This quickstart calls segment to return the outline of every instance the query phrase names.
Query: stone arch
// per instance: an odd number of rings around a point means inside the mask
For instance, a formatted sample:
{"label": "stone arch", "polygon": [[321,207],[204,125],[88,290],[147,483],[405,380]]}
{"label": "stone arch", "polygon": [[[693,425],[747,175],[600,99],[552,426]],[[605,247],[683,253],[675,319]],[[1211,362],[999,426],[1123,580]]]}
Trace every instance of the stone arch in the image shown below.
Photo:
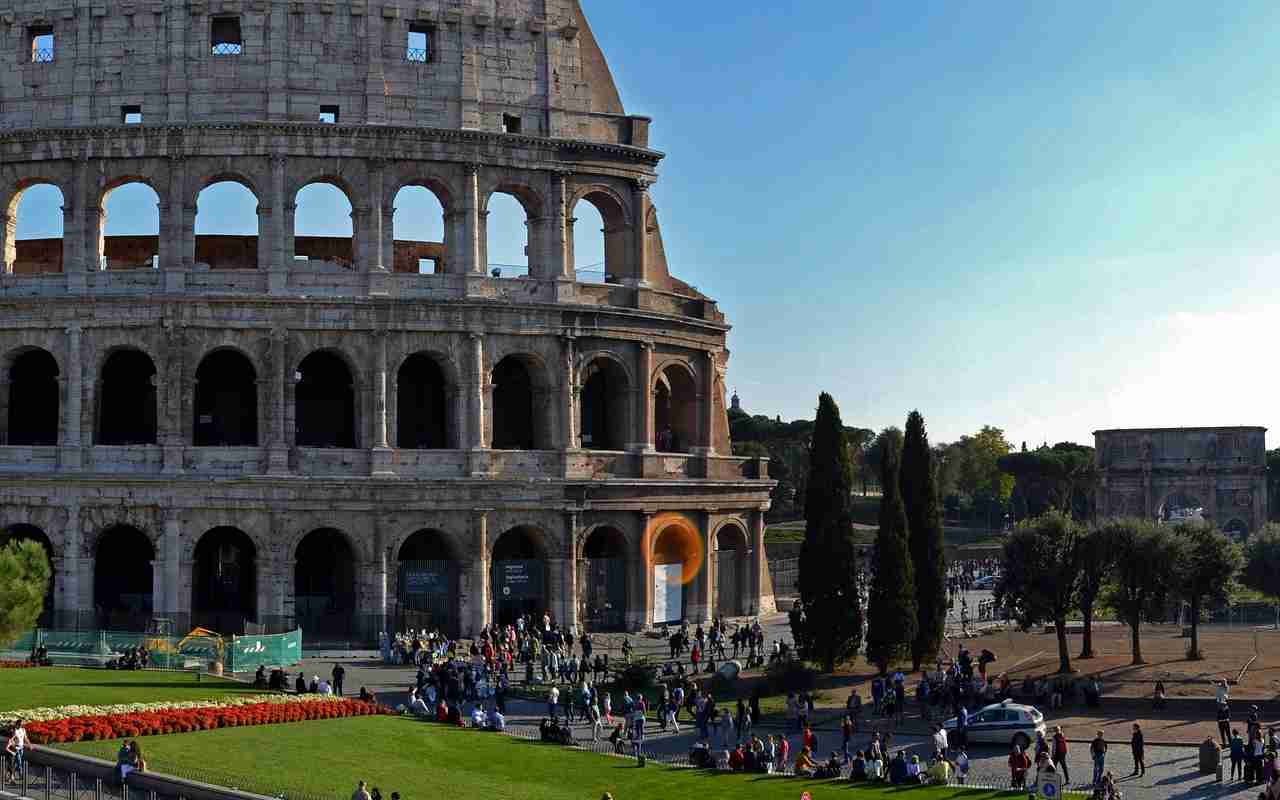
{"label": "stone arch", "polygon": [[489,373],[491,424],[487,426],[491,448],[498,450],[521,450],[550,449],[554,447],[550,411],[550,383],[546,364],[537,354],[525,352],[513,352],[496,359]]}
{"label": "stone arch", "polygon": [[193,625],[205,627],[224,633],[243,634],[247,623],[258,619],[258,588],[257,584],[258,546],[246,532],[234,526],[217,526],[206,531],[194,542],[192,560],[191,612]]}
{"label": "stone arch", "polygon": [[95,432],[96,444],[112,445],[156,444],[158,439],[157,384],[159,374],[154,359],[140,347],[128,345],[110,347],[103,355],[99,370]]}
{"label": "stone arch", "polygon": [[[1157,520],[1164,522],[1172,522],[1185,521],[1195,518],[1195,513],[1198,509],[1202,520],[1205,504],[1199,488],[1174,485],[1169,487],[1161,493],[1159,501],[1155,506],[1154,510]],[[1183,517],[1189,513],[1191,517]]]}
{"label": "stone arch", "polygon": [[[108,270],[155,269],[160,249],[161,209],[165,202],[159,181],[142,173],[126,173],[114,177],[103,184],[97,200],[100,223],[96,236],[95,265]],[[145,231],[109,234],[108,229],[121,214],[108,214],[113,194],[130,186],[144,187],[154,200],[154,208],[144,212],[147,203],[128,205],[127,224],[135,225],[142,219],[154,219],[154,225],[144,224]],[[142,203],[140,195],[134,203]],[[149,232],[153,226],[156,233]]]}
{"label": "stone arch", "polygon": [[[211,269],[258,269],[261,261],[262,232],[260,215],[262,196],[254,181],[242,172],[231,170],[221,170],[202,177],[191,203],[195,209],[194,227],[192,231],[194,252],[190,255],[198,265],[206,265]],[[236,220],[220,227],[236,228],[243,224],[244,230],[208,230],[207,218],[201,215],[201,197],[213,198],[222,207],[234,205]]]}
{"label": "stone arch", "polygon": [[656,369],[653,382],[654,402],[654,446],[661,452],[688,452],[697,444],[699,395],[696,374],[683,360],[671,360]]}
{"label": "stone arch", "polygon": [[678,514],[665,514],[654,520],[646,533],[646,557],[651,565],[646,577],[654,587],[654,603],[651,615],[653,624],[678,621],[694,615],[698,591],[694,585],[696,577],[704,570],[707,555],[698,527],[689,520]]}
{"label": "stone arch", "polygon": [[403,358],[395,373],[396,407],[396,446],[403,449],[445,449],[458,447],[457,427],[451,412],[455,395],[458,390],[456,380],[451,381],[449,375],[454,372],[442,354],[430,351],[416,351]]}
{"label": "stone arch", "polygon": [[258,442],[258,372],[251,357],[235,346],[223,345],[211,349],[201,357],[195,372],[193,414],[193,445],[198,446],[256,446]]}
{"label": "stone arch", "polygon": [[297,445],[301,447],[323,447],[354,448],[359,446],[357,373],[350,359],[343,351],[333,348],[320,348],[311,351],[299,361],[295,369],[296,384],[294,393],[296,436]]}
{"label": "stone arch", "polygon": [[722,617],[740,616],[746,613],[748,606],[746,598],[750,591],[749,578],[749,564],[750,542],[745,525],[737,519],[723,520],[714,530],[711,543],[715,549],[713,570],[715,599],[714,606],[716,615]]}
{"label": "stone arch", "polygon": [[[634,266],[631,215],[628,202],[610,186],[603,184],[592,184],[576,188],[569,202],[569,219],[574,221],[568,244],[570,261],[578,268],[591,272],[590,265],[579,264],[578,254],[580,249],[585,249],[586,237],[579,238],[583,232],[577,224],[577,210],[580,202],[587,202],[599,214],[602,225],[599,248],[603,254],[603,283],[617,283],[629,279],[638,279]],[[590,237],[594,238],[598,235],[591,232]]]}
{"label": "stone arch", "polygon": [[[540,234],[546,206],[542,195],[526,182],[518,179],[500,179],[487,184],[481,191],[480,223],[482,230],[479,238],[481,261],[488,273],[495,277],[520,277],[524,274],[533,275],[537,273],[541,241]],[[524,216],[523,225],[525,229],[523,250],[524,264],[520,264],[517,256],[503,257],[515,259],[510,264],[495,262],[500,249],[494,246],[497,242],[495,237],[505,235],[518,237],[518,225],[508,212],[501,213],[496,222],[492,214],[495,210],[494,199],[497,194],[514,198]]]}
{"label": "stone arch", "polygon": [[[17,181],[13,191],[4,203],[4,213],[8,220],[10,234],[4,238],[4,252],[0,254],[2,261],[0,272],[23,274],[65,272],[64,261],[68,192],[57,180],[41,176],[23,178]],[[27,225],[23,218],[26,213],[35,213],[29,208],[24,212],[22,206],[23,199],[29,189],[43,186],[49,187],[58,197],[58,235],[54,237],[27,237],[20,240],[26,244],[19,244],[19,237],[25,232],[21,229]]]}
{"label": "stone arch", "polygon": [[409,177],[397,183],[383,207],[391,225],[383,234],[391,237],[390,269],[394,272],[416,274],[442,274],[456,271],[449,262],[447,255],[451,242],[449,221],[452,215],[452,197],[447,184],[437,177]]}
{"label": "stone arch", "polygon": [[[305,261],[329,264],[348,269],[354,268],[358,251],[357,239],[359,226],[355,223],[358,210],[354,198],[359,196],[347,179],[328,173],[322,173],[297,185],[291,192],[293,212],[292,240],[294,262]],[[349,209],[350,228],[348,234],[326,235],[302,234],[298,217],[305,198],[302,193],[314,186],[327,186],[337,190]]]}
{"label": "stone arch", "polygon": [[153,613],[158,598],[154,597],[154,563],[158,560],[155,544],[147,532],[128,524],[115,524],[106,528],[95,538],[93,550],[93,600],[99,626],[119,630],[144,630]]}
{"label": "stone arch", "polygon": [[634,386],[630,370],[625,362],[610,351],[598,350],[583,355],[579,372],[578,427],[581,445],[585,449],[619,451],[625,449],[629,433],[634,427],[631,420],[631,401]]}
{"label": "stone arch", "polygon": [[313,529],[299,539],[294,548],[294,620],[311,640],[349,634],[358,608],[358,590],[359,550],[352,537],[339,528],[326,526]]}
{"label": "stone arch", "polygon": [[421,528],[406,536],[395,550],[398,621],[397,629],[439,629],[453,636],[460,627],[461,613],[460,579],[462,571],[462,551],[452,536],[438,529]]}
{"label": "stone arch", "polygon": [[30,523],[16,523],[0,529],[0,549],[15,541],[34,541],[41,545],[45,552],[50,568],[50,578],[46,589],[42,610],[36,625],[47,627],[52,625],[55,608],[55,587],[59,579],[57,568],[58,562],[52,541],[42,528]]}
{"label": "stone arch", "polygon": [[61,413],[61,370],[57,356],[45,348],[32,345],[23,345],[8,351],[0,362],[0,427],[0,444],[19,446],[51,446],[58,444]]}
{"label": "stone arch", "polygon": [[577,599],[580,619],[586,631],[617,631],[626,629],[629,607],[629,576],[632,551],[626,533],[619,528],[604,522],[590,528],[583,538],[580,553],[579,587]]}
{"label": "stone arch", "polygon": [[541,527],[530,524],[512,526],[494,539],[491,552],[492,563],[491,570],[493,612],[491,618],[496,626],[512,624],[518,615],[527,614],[533,616],[536,624],[541,624],[541,616],[552,608],[550,569],[550,559],[553,552],[552,540]]}

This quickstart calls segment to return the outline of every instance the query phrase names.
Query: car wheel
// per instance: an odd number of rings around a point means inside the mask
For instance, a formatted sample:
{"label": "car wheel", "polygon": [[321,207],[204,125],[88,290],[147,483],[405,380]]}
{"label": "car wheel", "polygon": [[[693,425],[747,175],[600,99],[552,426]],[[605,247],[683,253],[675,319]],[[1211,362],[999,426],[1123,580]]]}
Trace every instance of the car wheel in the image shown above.
{"label": "car wheel", "polygon": [[1011,748],[1016,745],[1025,751],[1028,747],[1030,743],[1029,737],[1024,732],[1019,732],[1014,734],[1011,740]]}

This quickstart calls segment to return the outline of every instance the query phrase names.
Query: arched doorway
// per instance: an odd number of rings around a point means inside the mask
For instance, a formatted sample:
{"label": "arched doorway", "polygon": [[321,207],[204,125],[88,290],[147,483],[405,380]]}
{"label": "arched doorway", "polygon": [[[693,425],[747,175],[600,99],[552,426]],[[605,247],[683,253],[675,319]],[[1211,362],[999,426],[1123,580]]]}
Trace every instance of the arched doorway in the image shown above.
{"label": "arched doorway", "polygon": [[349,637],[355,633],[356,591],[356,558],[348,539],[342,532],[332,528],[321,528],[308,533],[298,545],[296,551],[294,609],[296,624],[300,626],[307,641]]}
{"label": "arched doorway", "polygon": [[410,356],[402,364],[397,374],[397,446],[403,449],[445,449],[449,448],[448,402],[445,376],[438,362],[429,355],[419,353]]}
{"label": "arched doorway", "polygon": [[1184,491],[1178,490],[1169,494],[1157,510],[1156,517],[1161,523],[1170,524],[1176,524],[1184,522],[1199,522],[1204,521],[1204,512],[1203,503],[1194,495]]}
{"label": "arched doorway", "polygon": [[42,610],[36,624],[41,627],[52,627],[55,606],[54,593],[57,576],[54,571],[55,567],[54,553],[51,541],[41,529],[29,524],[17,524],[0,531],[0,549],[12,542],[33,541],[41,545],[48,559],[50,570],[50,578],[45,594]]}
{"label": "arched doorway", "polygon": [[592,361],[583,372],[583,385],[580,398],[580,427],[581,445],[584,449],[618,451],[625,449],[628,427],[627,408],[630,388],[626,373],[618,363],[608,358],[600,357]]}
{"label": "arched doorway", "polygon": [[153,562],[155,558],[154,546],[146,534],[132,526],[118,525],[104,532],[98,539],[94,560],[94,602],[99,628],[144,631],[153,614]]}
{"label": "arched doorway", "polygon": [[208,355],[201,362],[196,374],[193,433],[194,446],[256,446],[258,441],[257,428],[257,394],[256,373],[250,361],[242,354],[233,350],[219,350]]}
{"label": "arched doorway", "polygon": [[355,401],[354,383],[351,371],[345,361],[334,352],[319,351],[310,354],[301,363],[298,370],[299,376],[295,394],[297,447],[356,448]]}
{"label": "arched doorway", "polygon": [[602,526],[592,531],[585,541],[579,570],[580,592],[578,599],[580,615],[585,631],[618,631],[626,629],[627,591],[626,573],[627,565],[625,535],[614,527]]}
{"label": "arched doorway", "polygon": [[493,608],[492,620],[495,625],[513,624],[518,616],[528,613],[539,626],[542,615],[550,610],[548,562],[548,554],[542,533],[532,526],[520,526],[511,529],[500,536],[493,546],[491,573]]}
{"label": "arched doorway", "polygon": [[654,428],[656,449],[661,452],[686,453],[696,444],[697,428],[697,390],[691,373],[682,367],[670,366],[659,374],[655,390],[654,407],[655,423]]}
{"label": "arched doorway", "polygon": [[668,622],[678,622],[688,616],[696,599],[696,590],[692,588],[696,577],[702,570],[705,555],[696,529],[685,520],[672,518],[655,523],[651,557],[652,561],[653,601],[652,623],[657,624]]}
{"label": "arched doorway", "polygon": [[24,351],[14,357],[9,368],[7,435],[4,443],[17,446],[50,446],[58,443],[60,400],[57,363],[52,355],[43,349],[33,348]]}
{"label": "arched doorway", "polygon": [[245,632],[246,623],[257,620],[256,546],[245,533],[234,527],[217,527],[206,532],[195,545],[192,575],[192,624],[212,629],[221,633],[239,635]]}
{"label": "arched doorway", "polygon": [[458,585],[459,568],[457,558],[445,534],[437,530],[423,529],[414,533],[401,545],[398,555],[397,593],[399,616],[397,629],[432,630],[438,628],[448,636],[456,636],[459,630]]}
{"label": "arched doorway", "polygon": [[500,361],[494,369],[492,375],[493,414],[491,447],[496,450],[534,450],[536,439],[534,425],[534,390],[530,372],[524,361],[519,356],[508,356]]}
{"label": "arched doorway", "polygon": [[727,524],[718,531],[715,541],[716,548],[714,573],[715,583],[715,604],[716,614],[721,617],[741,616],[744,612],[743,596],[747,588],[745,578],[748,547],[745,531],[735,524]]}
{"label": "arched doorway", "polygon": [[151,357],[136,349],[122,349],[114,352],[105,361],[102,368],[98,406],[97,444],[104,445],[122,445],[155,444],[157,440],[157,404],[156,369]]}

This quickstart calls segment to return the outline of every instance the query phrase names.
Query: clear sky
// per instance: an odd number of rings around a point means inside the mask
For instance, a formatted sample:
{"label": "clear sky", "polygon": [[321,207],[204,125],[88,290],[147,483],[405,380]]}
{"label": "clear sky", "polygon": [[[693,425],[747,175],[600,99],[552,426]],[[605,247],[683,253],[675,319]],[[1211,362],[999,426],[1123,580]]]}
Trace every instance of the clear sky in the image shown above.
{"label": "clear sky", "polygon": [[[990,425],[1003,427],[1013,442],[1091,441],[1090,431],[1105,427],[1255,424],[1280,428],[1277,373],[1266,345],[1280,323],[1280,160],[1280,5],[1262,2],[955,3],[849,2],[759,3],[583,0],[629,111],[654,117],[652,145],[668,153],[654,192],[672,272],[717,299],[734,325],[729,382],[751,412],[810,417],[819,390],[833,393],[847,423],[876,428],[902,422],[913,407],[925,414],[935,443]],[[490,262],[524,265],[522,216],[512,201],[494,210]],[[427,196],[398,200],[397,237],[439,239],[438,211]],[[300,199],[300,232],[325,233],[349,208],[321,191]],[[202,223],[211,232],[253,225],[252,206],[237,219],[227,202],[201,199]],[[601,248],[581,233],[600,227],[586,204],[579,205],[579,268],[600,268]],[[137,221],[108,208],[108,233],[125,233]]]}

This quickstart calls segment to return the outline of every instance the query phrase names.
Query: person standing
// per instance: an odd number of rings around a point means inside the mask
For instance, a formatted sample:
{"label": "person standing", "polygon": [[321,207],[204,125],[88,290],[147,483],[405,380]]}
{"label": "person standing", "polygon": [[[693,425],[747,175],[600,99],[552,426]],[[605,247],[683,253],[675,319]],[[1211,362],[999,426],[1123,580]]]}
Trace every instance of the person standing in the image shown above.
{"label": "person standing", "polygon": [[1101,782],[1105,772],[1105,763],[1108,744],[1104,739],[1103,730],[1098,730],[1095,737],[1090,744],[1090,752],[1093,763],[1093,783],[1094,787],[1101,786]]}
{"label": "person standing", "polygon": [[343,696],[343,683],[345,675],[345,669],[339,663],[335,663],[331,671],[332,681],[332,686],[334,695],[339,697]]}
{"label": "person standing", "polygon": [[1140,777],[1145,776],[1145,746],[1144,737],[1139,723],[1134,723],[1131,739],[1131,747],[1134,764],[1134,770],[1130,777],[1136,776]]}
{"label": "person standing", "polygon": [[1231,716],[1229,707],[1225,701],[1218,703],[1217,712],[1217,717],[1218,729],[1223,747],[1228,747],[1230,736],[1230,728]]}
{"label": "person standing", "polygon": [[1070,783],[1069,771],[1067,763],[1069,748],[1067,740],[1060,726],[1055,726],[1053,740],[1052,759],[1054,766],[1062,773],[1064,786]]}
{"label": "person standing", "polygon": [[357,788],[352,795],[351,800],[371,800],[371,796],[368,791],[366,781],[359,781]]}
{"label": "person standing", "polygon": [[1244,741],[1237,730],[1232,730],[1230,744],[1230,753],[1229,751],[1231,765],[1230,772],[1230,779],[1234,780],[1243,778],[1243,767],[1245,756],[1245,745]]}
{"label": "person standing", "polygon": [[1030,758],[1019,745],[1015,745],[1008,759],[1008,763],[1011,774],[1011,789],[1025,789],[1026,772],[1032,767]]}
{"label": "person standing", "polygon": [[6,743],[5,751],[11,758],[11,777],[10,782],[20,782],[23,773],[25,761],[25,753],[28,737],[22,719],[19,718],[15,720],[13,729]]}

